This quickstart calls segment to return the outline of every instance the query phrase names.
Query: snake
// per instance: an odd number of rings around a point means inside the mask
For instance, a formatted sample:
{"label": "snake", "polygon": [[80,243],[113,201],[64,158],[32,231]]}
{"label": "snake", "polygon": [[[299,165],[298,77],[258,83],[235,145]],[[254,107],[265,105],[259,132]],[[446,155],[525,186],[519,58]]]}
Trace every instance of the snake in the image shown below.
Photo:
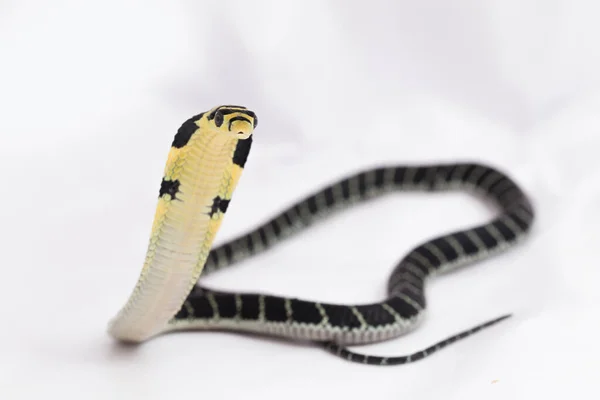
{"label": "snake", "polygon": [[[386,165],[363,169],[322,187],[277,213],[263,223],[217,246],[213,244],[249,155],[257,122],[256,113],[243,106],[222,105],[191,117],[177,130],[167,160],[144,265],[133,291],[125,305],[109,323],[109,333],[119,341],[139,343],[158,335],[176,331],[203,330],[234,331],[310,342],[345,360],[370,365],[398,365],[418,361],[449,345],[509,318],[513,314],[505,314],[448,337],[426,348],[407,355],[385,357],[354,352],[348,346],[369,344],[399,337],[412,331],[422,323],[427,311],[425,288],[431,278],[483,260],[513,248],[527,237],[535,220],[532,201],[516,182],[498,168],[478,162],[462,162],[415,165]],[[439,192],[463,190],[492,203],[497,211],[494,217],[484,223],[434,237],[412,248],[394,267],[388,279],[386,296],[382,301],[366,304],[336,304],[261,293],[214,290],[202,284],[199,277],[214,273],[268,250],[284,240],[340,211],[392,192]]]}

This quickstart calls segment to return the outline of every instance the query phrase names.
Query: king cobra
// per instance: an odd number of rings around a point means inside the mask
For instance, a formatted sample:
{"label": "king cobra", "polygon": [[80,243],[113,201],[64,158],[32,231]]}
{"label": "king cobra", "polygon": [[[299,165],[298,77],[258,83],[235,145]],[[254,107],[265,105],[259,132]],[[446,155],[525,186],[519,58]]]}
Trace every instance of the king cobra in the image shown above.
{"label": "king cobra", "polygon": [[[498,169],[477,163],[459,163],[387,166],[363,170],[320,189],[282,211],[261,225],[212,249],[213,242],[246,163],[257,122],[256,114],[243,106],[224,105],[197,115],[184,122],[175,135],[165,169],[144,266],[129,300],[109,325],[109,333],[123,342],[142,342],[156,335],[179,330],[227,330],[269,335],[312,342],[347,360],[372,365],[398,365],[420,360],[449,345],[508,318],[510,314],[501,316],[449,337],[427,348],[408,355],[391,357],[371,356],[350,351],[347,346],[373,343],[398,337],[416,329],[426,312],[425,283],[431,277],[487,258],[513,247],[525,237],[532,226],[534,211],[529,198],[515,182]],[[210,289],[198,283],[199,277],[227,267],[260,253],[339,210],[391,192],[408,191],[434,191],[465,190],[490,200],[498,209],[497,216],[486,223],[436,237],[413,248],[396,266],[389,277],[386,298],[378,303],[352,305],[332,304],[258,293],[234,293]]]}

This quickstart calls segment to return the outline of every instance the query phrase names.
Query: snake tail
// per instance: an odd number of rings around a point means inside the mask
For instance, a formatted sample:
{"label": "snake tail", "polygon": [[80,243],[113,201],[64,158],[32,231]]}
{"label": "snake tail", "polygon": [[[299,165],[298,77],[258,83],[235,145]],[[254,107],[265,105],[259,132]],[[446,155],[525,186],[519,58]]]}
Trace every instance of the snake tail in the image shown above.
{"label": "snake tail", "polygon": [[492,326],[512,316],[512,314],[507,314],[489,321],[485,322],[467,330],[460,332],[424,349],[408,355],[400,356],[376,356],[359,353],[348,350],[347,348],[333,342],[315,342],[329,352],[337,356],[353,362],[371,365],[390,366],[405,364],[421,360],[446,347],[458,341],[466,338],[482,330]]}

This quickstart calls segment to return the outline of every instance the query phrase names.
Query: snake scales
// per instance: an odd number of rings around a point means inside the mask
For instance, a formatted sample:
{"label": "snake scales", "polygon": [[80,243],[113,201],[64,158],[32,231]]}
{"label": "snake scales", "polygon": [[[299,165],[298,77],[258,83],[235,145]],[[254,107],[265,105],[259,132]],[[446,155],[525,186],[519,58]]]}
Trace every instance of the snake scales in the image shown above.
{"label": "snake scales", "polygon": [[[257,121],[255,113],[240,106],[220,106],[191,118],[183,124],[176,134],[166,166],[145,264],[137,284],[128,302],[110,324],[109,332],[119,340],[140,342],[158,334],[178,330],[215,329],[252,332],[315,342],[332,353],[351,361],[374,365],[394,365],[417,361],[456,341],[510,317],[505,315],[478,325],[410,355],[393,357],[368,356],[350,351],[344,346],[371,343],[397,337],[417,328],[426,311],[425,284],[429,277],[484,259],[511,247],[525,237],[532,225],[534,214],[530,200],[512,179],[495,168],[476,163],[460,163],[413,166],[409,165],[381,167],[362,171],[323,188],[284,210],[260,226],[218,247],[211,247],[247,159]],[[492,201],[499,208],[496,217],[487,223],[434,238],[412,249],[396,266],[389,278],[387,298],[378,303],[351,305],[329,304],[256,293],[232,293],[205,288],[197,282],[201,273],[212,273],[270,248],[282,240],[336,211],[390,192],[407,190],[422,191],[464,190],[474,192]]]}

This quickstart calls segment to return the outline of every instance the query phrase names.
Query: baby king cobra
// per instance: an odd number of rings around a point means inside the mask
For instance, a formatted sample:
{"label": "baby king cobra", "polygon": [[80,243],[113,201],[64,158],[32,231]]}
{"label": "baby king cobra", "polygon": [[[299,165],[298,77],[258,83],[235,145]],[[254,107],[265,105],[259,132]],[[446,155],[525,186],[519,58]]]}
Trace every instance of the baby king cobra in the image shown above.
{"label": "baby king cobra", "polygon": [[[373,365],[394,365],[417,361],[454,342],[510,317],[505,315],[476,326],[410,355],[391,357],[369,356],[350,351],[345,346],[371,343],[397,337],[417,328],[426,311],[425,284],[428,278],[489,257],[517,244],[530,230],[534,215],[530,200],[514,181],[497,169],[475,163],[459,163],[415,166],[388,166],[361,171],[318,190],[252,230],[212,249],[212,244],[248,156],[257,119],[254,113],[241,106],[221,106],[191,118],[183,124],[176,134],[168,159],[145,263],[136,287],[128,302],[111,324],[110,333],[120,340],[140,342],[160,333],[178,330],[229,330],[271,335],[298,340],[308,340],[347,360]],[[386,299],[378,303],[350,305],[330,304],[257,293],[234,293],[212,290],[197,283],[200,273],[212,273],[265,250],[336,211],[390,192],[466,190],[490,199],[499,210],[496,217],[484,224],[440,236],[415,247],[399,262],[389,278]]]}

